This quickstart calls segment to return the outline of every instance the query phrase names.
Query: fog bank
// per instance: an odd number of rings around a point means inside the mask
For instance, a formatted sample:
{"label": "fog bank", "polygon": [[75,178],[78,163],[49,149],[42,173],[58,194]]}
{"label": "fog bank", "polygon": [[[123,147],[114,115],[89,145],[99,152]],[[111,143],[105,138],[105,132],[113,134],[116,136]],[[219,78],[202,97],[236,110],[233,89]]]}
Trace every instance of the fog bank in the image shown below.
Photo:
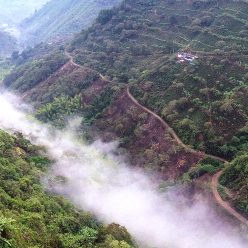
{"label": "fog bank", "polygon": [[[116,222],[126,227],[135,238],[146,243],[151,246],[161,248],[167,247],[172,248],[176,247],[181,248],[243,248],[247,247],[237,235],[231,233],[216,216],[200,195],[197,203],[189,206],[177,204],[177,195],[172,191],[168,192],[172,200],[168,201],[164,194],[156,194],[153,184],[144,173],[124,163],[122,157],[116,155],[118,142],[106,143],[98,140],[89,145],[77,140],[76,130],[80,119],[73,120],[68,128],[62,131],[50,131],[48,127],[40,124],[31,118],[27,117],[24,113],[32,110],[11,94],[5,93],[0,96],[1,109],[0,114],[0,127],[10,132],[20,131],[35,144],[44,145],[47,149],[48,155],[56,161],[52,166],[51,171],[43,181],[45,187],[52,192],[61,194],[71,200],[76,206],[90,211],[105,223]],[[62,176],[67,179],[63,182],[56,180],[56,176]]]}

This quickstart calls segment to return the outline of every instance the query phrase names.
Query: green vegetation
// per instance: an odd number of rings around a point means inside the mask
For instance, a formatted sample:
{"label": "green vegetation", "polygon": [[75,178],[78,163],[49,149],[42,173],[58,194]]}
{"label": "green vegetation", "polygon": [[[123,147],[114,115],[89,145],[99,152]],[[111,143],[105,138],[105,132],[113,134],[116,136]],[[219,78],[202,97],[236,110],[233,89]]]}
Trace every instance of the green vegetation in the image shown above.
{"label": "green vegetation", "polygon": [[42,59],[38,61],[34,61],[27,63],[22,66],[19,67],[18,70],[13,72],[5,77],[4,84],[5,87],[9,87],[14,90],[18,89],[19,92],[22,93],[34,87],[42,81],[51,75],[63,65],[68,59],[63,53],[62,51],[58,50],[57,50],[52,53],[46,56]]}
{"label": "green vegetation", "polygon": [[229,188],[235,192],[236,192],[236,194],[232,199],[232,203],[236,208],[242,212],[245,212],[248,217],[248,158],[247,153],[243,153],[245,154],[241,154],[230,163],[228,165],[224,170],[224,174],[221,178],[221,183]]}
{"label": "green vegetation", "polygon": [[5,76],[9,74],[10,73],[11,67],[9,63],[5,61],[0,61],[0,80],[3,80]]}
{"label": "green vegetation", "polygon": [[90,214],[83,211],[79,211],[67,200],[57,195],[50,195],[46,193],[40,182],[48,172],[51,161],[46,157],[39,155],[39,151],[44,148],[32,145],[29,141],[25,139],[21,133],[17,133],[13,136],[8,134],[0,129],[0,197],[1,201],[0,206],[0,247],[67,247],[103,247],[118,247],[129,248],[133,247],[133,241],[126,228],[114,223],[104,226],[100,223],[96,222]]}
{"label": "green vegetation", "polygon": [[183,175],[182,180],[186,182],[190,182],[195,179],[200,177],[207,173],[212,173],[217,171],[221,168],[223,167],[223,163],[215,159],[208,156],[205,156],[200,162],[194,166],[191,167],[188,172]]}
{"label": "green vegetation", "polygon": [[[120,151],[128,151],[133,162],[143,167],[150,173],[159,172],[163,178],[169,177],[168,173],[173,172],[175,177],[182,177],[186,181],[191,181],[206,173],[212,172],[223,167],[208,158],[199,162],[199,158],[190,160],[191,166],[186,165],[190,152],[182,150],[159,126],[150,121],[151,117],[135,106],[130,106],[124,91],[127,84],[133,96],[143,105],[161,116],[176,132],[185,144],[204,153],[216,155],[231,161],[224,171],[222,183],[237,192],[231,202],[243,213],[247,213],[247,188],[246,157],[248,144],[248,107],[247,103],[248,87],[248,46],[247,42],[248,32],[248,1],[200,1],[124,0],[121,4],[110,10],[102,10],[93,25],[77,34],[65,49],[73,55],[75,63],[82,64],[81,68],[66,64],[67,59],[63,54],[63,46],[36,60],[40,48],[45,54],[49,49],[39,47],[23,51],[22,55],[13,53],[12,60],[18,67],[5,77],[4,84],[7,88],[26,94],[26,100],[33,103],[38,110],[36,116],[40,120],[62,127],[66,124],[66,115],[77,114],[82,115],[97,128],[106,132],[114,132],[121,142]],[[193,67],[188,62],[178,63],[176,51],[184,51],[198,56]],[[151,130],[156,128],[156,135],[151,135]],[[99,73],[103,74],[108,81],[100,77]],[[57,71],[63,65],[63,69]],[[126,99],[123,104],[122,99]]]}
{"label": "green vegetation", "polygon": [[13,51],[9,59],[8,57],[8,60],[13,64],[19,66],[29,61],[32,61],[39,60],[45,55],[52,52],[53,50],[57,48],[58,50],[63,51],[64,50],[63,46],[59,46],[58,48],[58,45],[41,42],[33,47],[28,47],[24,50],[21,52],[20,52],[17,50]]}
{"label": "green vegetation", "polygon": [[45,123],[49,122],[53,125],[59,128],[63,128],[66,127],[67,122],[66,121],[66,117],[74,115],[80,115],[83,109],[82,96],[83,95],[77,95],[72,98],[67,97],[69,96],[62,95],[61,97],[57,98],[56,97],[52,103],[48,103],[40,108],[36,113],[35,116],[37,119]]}

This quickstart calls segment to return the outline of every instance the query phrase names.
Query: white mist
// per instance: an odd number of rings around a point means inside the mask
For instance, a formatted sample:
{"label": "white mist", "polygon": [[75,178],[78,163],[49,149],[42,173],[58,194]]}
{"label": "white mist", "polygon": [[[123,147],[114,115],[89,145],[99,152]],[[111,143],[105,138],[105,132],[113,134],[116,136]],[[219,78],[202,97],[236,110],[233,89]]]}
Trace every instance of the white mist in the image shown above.
{"label": "white mist", "polygon": [[[78,141],[74,132],[74,125],[63,131],[54,131],[51,135],[49,128],[25,116],[15,105],[19,107],[21,103],[12,95],[3,93],[0,97],[1,110],[0,115],[0,127],[8,131],[20,131],[36,144],[46,146],[49,156],[56,161],[47,178],[54,178],[59,175],[67,178],[65,183],[58,182],[53,186],[46,184],[47,189],[65,196],[73,202],[77,207],[89,210],[101,220],[107,223],[116,222],[126,227],[135,238],[146,243],[151,246],[161,248],[169,247],[188,248],[245,248],[246,246],[237,235],[228,233],[220,220],[216,220],[206,203],[199,198],[199,202],[189,207],[181,207],[171,201],[169,203],[164,195],[156,193],[150,180],[140,171],[124,164],[121,158],[115,155],[118,144],[115,142],[107,144],[99,140],[90,145],[86,145]],[[175,200],[178,195],[174,195]]]}

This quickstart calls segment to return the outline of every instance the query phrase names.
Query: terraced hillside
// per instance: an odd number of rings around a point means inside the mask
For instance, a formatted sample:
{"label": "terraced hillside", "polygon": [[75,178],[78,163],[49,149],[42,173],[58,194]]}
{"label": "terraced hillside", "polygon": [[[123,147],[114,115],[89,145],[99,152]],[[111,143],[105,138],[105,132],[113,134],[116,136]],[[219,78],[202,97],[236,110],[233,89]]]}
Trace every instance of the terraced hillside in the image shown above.
{"label": "terraced hillside", "polygon": [[[92,27],[81,32],[71,44],[70,50],[75,53],[75,61],[85,66],[90,67],[106,75],[113,81],[129,83],[131,87],[131,91],[144,105],[156,111],[168,121],[182,137],[183,141],[196,148],[211,153],[232,157],[235,152],[231,144],[224,146],[227,141],[231,141],[234,135],[239,135],[239,129],[245,126],[247,113],[246,102],[242,96],[246,94],[246,87],[248,63],[247,52],[246,23],[248,18],[245,14],[248,4],[244,2],[235,3],[231,2],[222,2],[221,6],[215,1],[207,2],[188,3],[184,1],[177,1],[173,3],[161,1],[124,1],[121,7],[114,9],[112,13],[101,13],[109,16],[109,21],[105,24],[100,21]],[[195,61],[193,66],[186,62],[178,64],[177,51],[186,51],[193,54],[197,54],[199,58]],[[228,36],[223,30],[228,30]],[[234,25],[235,29],[229,28]]]}
{"label": "terraced hillside", "polygon": [[[51,56],[45,60],[20,66],[5,79],[5,85],[12,89],[23,93],[23,98],[34,103],[38,109],[37,118],[46,122],[50,121],[59,126],[66,125],[63,118],[67,115],[78,113],[84,116],[87,123],[93,124],[94,128],[104,132],[102,139],[108,140],[120,138],[120,152],[128,152],[133,163],[143,167],[151,173],[160,172],[159,177],[172,180],[180,178],[184,181],[191,181],[207,172],[212,172],[221,167],[222,165],[206,158],[202,160],[204,153],[220,156],[232,161],[225,169],[221,182],[234,190],[233,196],[230,200],[243,214],[247,213],[247,169],[246,158],[248,143],[247,118],[248,114],[247,98],[248,90],[248,48],[247,39],[248,3],[239,1],[199,1],[125,0],[118,6],[110,10],[102,10],[93,26],[80,32],[66,49],[74,57],[74,61],[82,66],[78,67],[70,61],[55,72],[46,73],[44,77],[36,77],[36,73],[46,72],[46,63],[57,64],[62,56],[63,47],[54,61]],[[185,144],[202,152],[202,157],[192,156],[176,144],[167,131],[157,124],[153,116],[141,111],[138,107],[128,101],[126,90],[128,84],[131,93],[139,103],[155,112],[170,124]],[[179,50],[198,57],[190,63],[177,57]],[[27,65],[36,69],[25,73]],[[241,155],[241,160],[235,159]]]}

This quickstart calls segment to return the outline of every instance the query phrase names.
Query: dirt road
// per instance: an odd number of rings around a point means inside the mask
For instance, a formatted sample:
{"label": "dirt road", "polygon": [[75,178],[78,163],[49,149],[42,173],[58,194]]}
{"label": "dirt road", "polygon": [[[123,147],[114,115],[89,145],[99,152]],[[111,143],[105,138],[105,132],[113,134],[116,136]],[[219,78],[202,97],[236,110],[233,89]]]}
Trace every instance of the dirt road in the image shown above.
{"label": "dirt road", "polygon": [[[212,178],[211,186],[213,194],[216,200],[221,207],[222,207],[229,213],[240,221],[248,226],[248,220],[241,215],[232,208],[228,202],[223,201],[221,197],[218,192],[217,188],[219,184],[219,179],[222,173],[222,171],[218,171]],[[186,149],[190,152],[202,156],[207,155],[201,152],[195,150],[189,147],[185,144],[180,139],[175,132],[162,118],[152,111],[140,104],[138,102],[132,95],[130,92],[129,87],[127,87],[127,94],[128,96],[133,102],[135,104],[158,119],[169,132],[173,138],[177,141],[178,145],[179,145]],[[66,55],[70,58],[70,62],[74,65],[78,67],[85,68],[82,66],[77,64],[73,61],[73,57],[66,51],[65,50],[65,55]],[[214,158],[222,162],[226,162],[228,161],[220,157],[211,155],[208,155],[208,156],[212,158]],[[104,76],[99,73],[99,75],[102,79],[106,80]]]}
{"label": "dirt road", "polygon": [[228,202],[222,200],[221,196],[219,194],[217,189],[219,184],[219,179],[222,173],[222,171],[217,172],[212,178],[212,190],[215,197],[217,201],[222,207],[226,209],[226,211],[230,213],[230,214],[234,216],[241,222],[247,225],[248,227],[248,220],[241,215],[232,208]]}
{"label": "dirt road", "polygon": [[[70,59],[70,63],[77,67],[83,68],[87,68],[74,62],[73,59],[72,55],[66,51],[65,50],[65,55],[69,57]],[[106,79],[101,73],[97,72],[102,79],[108,81],[110,81]]]}
{"label": "dirt road", "polygon": [[[221,207],[222,207],[229,213],[235,217],[241,222],[247,225],[248,227],[248,220],[241,215],[232,208],[228,202],[223,201],[217,189],[217,188],[219,184],[219,179],[223,171],[219,171],[212,177],[212,181],[211,186],[213,194],[216,200]],[[200,155],[198,154],[204,155],[204,154],[191,148],[190,148],[182,142],[175,132],[163,119],[153,112],[140,104],[138,102],[131,94],[129,89],[127,86],[127,94],[132,101],[138,106],[142,108],[144,110],[151,114],[161,122],[168,130],[172,136],[178,143],[180,145],[191,152]],[[210,155],[208,155],[208,156],[216,159],[222,162],[226,162],[228,161],[224,159],[216,156]]]}

